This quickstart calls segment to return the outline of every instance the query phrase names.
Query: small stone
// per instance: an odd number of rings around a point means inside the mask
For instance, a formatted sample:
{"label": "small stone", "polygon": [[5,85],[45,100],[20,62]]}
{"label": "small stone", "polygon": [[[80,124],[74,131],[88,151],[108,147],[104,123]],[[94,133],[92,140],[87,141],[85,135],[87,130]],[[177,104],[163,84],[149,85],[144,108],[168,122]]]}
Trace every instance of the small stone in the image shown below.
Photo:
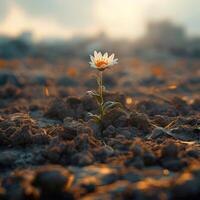
{"label": "small stone", "polygon": [[33,135],[33,136],[32,140],[33,138],[33,143],[36,144],[43,145],[44,144],[48,144],[50,140],[50,136],[44,133],[40,133]]}
{"label": "small stone", "polygon": [[119,179],[119,175],[115,173],[111,172],[111,173],[105,175],[101,178],[101,182],[103,185],[107,185],[113,183]]}
{"label": "small stone", "polygon": [[11,99],[16,99],[22,96],[22,90],[19,88],[13,85],[7,84],[9,85],[4,86],[1,90],[0,88],[0,97],[3,99],[9,99],[13,98]]}
{"label": "small stone", "polygon": [[152,127],[151,129],[151,125],[146,115],[141,113],[133,112],[132,112],[130,116],[130,124],[135,127],[147,133],[151,131]]}
{"label": "small stone", "polygon": [[83,107],[86,111],[90,111],[98,109],[97,108],[97,101],[96,103],[95,99],[88,95],[84,96],[82,99],[82,103]]}
{"label": "small stone", "polygon": [[179,139],[185,141],[195,141],[193,140],[199,141],[199,139],[200,129],[187,126],[179,126],[179,127],[171,129],[171,132],[176,139]]}
{"label": "small stone", "polygon": [[160,139],[167,136],[168,137],[172,137],[167,133],[167,129],[166,131],[165,129],[160,127],[155,127],[157,128],[154,128],[152,132],[148,137],[148,139]]}
{"label": "small stone", "polygon": [[200,152],[197,150],[189,150],[187,153],[188,156],[198,159],[200,156]]}
{"label": "small stone", "polygon": [[139,181],[143,178],[142,175],[132,172],[126,172],[122,175],[122,179],[128,180],[129,182],[134,183]]}
{"label": "small stone", "polygon": [[61,155],[61,149],[57,146],[53,146],[55,147],[48,148],[46,154],[47,159],[52,163],[58,163],[60,159]]}
{"label": "small stone", "polygon": [[163,127],[167,126],[170,122],[170,118],[166,116],[159,115],[155,115],[153,119],[153,123],[157,125],[158,126]]}
{"label": "small stone", "polygon": [[73,112],[72,114],[68,109],[66,104],[63,100],[59,99],[55,100],[45,114],[45,117],[50,117],[48,118],[63,120],[65,117],[69,116],[73,116]]}
{"label": "small stone", "polygon": [[170,158],[166,158],[161,161],[163,162],[161,162],[163,167],[168,169],[172,171],[179,171],[183,169],[186,165],[186,163],[181,161],[180,159]]}
{"label": "small stone", "polygon": [[[105,115],[102,121],[102,126],[106,128],[107,127],[110,125],[112,125],[116,127],[121,126],[120,122],[119,124],[119,119],[124,115],[125,117],[125,113],[122,111],[116,108],[114,109],[113,109]],[[123,118],[123,122],[124,124],[124,120]]]}
{"label": "small stone", "polygon": [[128,123],[127,116],[123,114],[120,116],[119,116],[117,120],[113,123],[115,127],[120,127],[118,128],[123,127],[121,128],[126,127],[128,126]]}
{"label": "small stone", "polygon": [[171,143],[163,147],[162,152],[162,157],[177,158],[178,154],[178,149],[176,144]]}
{"label": "small stone", "polygon": [[107,137],[114,137],[116,134],[116,130],[114,126],[112,125],[109,126],[103,131],[102,136]]}
{"label": "small stone", "polygon": [[[35,178],[33,181],[33,185],[41,190],[42,196],[45,197],[51,197],[51,195],[55,196],[53,195],[59,196],[63,193],[68,182],[71,176],[72,176],[65,168],[57,166],[45,166],[47,167],[42,167],[37,170],[36,173]],[[69,186],[70,188],[70,185]]]}
{"label": "small stone", "polygon": [[33,136],[30,128],[29,125],[24,125],[26,126],[23,126],[20,130],[15,132],[15,133],[11,135],[10,139],[12,143],[14,146],[17,145],[24,146],[29,145],[33,143]]}
{"label": "small stone", "polygon": [[78,107],[82,102],[81,99],[77,98],[78,97],[69,96],[66,101],[66,103],[69,107],[74,109]]}
{"label": "small stone", "polygon": [[182,99],[178,97],[174,97],[172,100],[172,102],[175,106],[178,111],[182,114],[186,115],[190,112],[190,108],[186,101],[185,101]]}
{"label": "small stone", "polygon": [[16,76],[16,75],[9,71],[1,71],[0,74],[0,86],[3,86],[7,84],[8,83],[9,83],[17,87],[21,87],[21,84]]}
{"label": "small stone", "polygon": [[135,183],[133,182],[137,182],[141,180],[142,176],[136,173],[132,172],[126,172],[126,173],[122,175],[122,178],[129,181]]}
{"label": "small stone", "polygon": [[6,200],[6,192],[4,188],[0,187],[0,199],[2,200]]}
{"label": "small stone", "polygon": [[137,156],[135,157],[139,156],[142,156],[143,152],[143,150],[140,144],[135,144],[129,148],[132,150],[133,154],[133,156]]}
{"label": "small stone", "polygon": [[112,156],[114,154],[114,150],[110,147],[106,145],[98,148],[95,148],[93,151],[94,157],[95,155],[96,160],[103,162],[107,159],[105,158]]}
{"label": "small stone", "polygon": [[73,120],[74,119],[70,117],[66,117],[64,120],[64,125],[63,123],[65,133],[63,133],[63,137],[66,139],[71,139],[75,138],[80,131],[85,128],[83,124],[80,122]]}
{"label": "small stone", "polygon": [[175,199],[199,199],[199,187],[200,185],[199,180],[198,180],[194,178],[193,179],[186,181],[181,184],[177,184],[173,186],[172,191],[172,198]]}
{"label": "small stone", "polygon": [[195,99],[191,106],[192,106],[192,108],[196,111],[200,111],[200,99]]}
{"label": "small stone", "polygon": [[[5,188],[5,200],[10,199],[16,200],[27,199],[34,200],[39,198],[39,192],[32,186],[30,182],[24,174],[24,176],[20,174],[15,174],[17,175],[11,175],[3,179],[2,184],[3,187]],[[25,174],[27,174],[27,170],[26,172],[21,172]],[[4,200],[4,198],[2,199],[3,200]]]}
{"label": "small stone", "polygon": [[120,133],[125,136],[126,139],[132,139],[135,135],[131,132],[127,130],[122,130]]}
{"label": "small stone", "polygon": [[0,130],[0,145],[8,145],[9,143],[9,138],[5,136],[7,135],[4,134],[4,131]]}
{"label": "small stone", "polygon": [[92,164],[94,162],[94,158],[92,154],[88,151],[84,152],[81,152],[76,154],[72,156],[71,160],[72,164],[80,166],[86,166]]}
{"label": "small stone", "polygon": [[139,112],[148,114],[150,116],[161,115],[165,115],[169,117],[174,117],[178,116],[179,113],[178,112],[174,106],[166,102],[160,103],[156,102],[158,101],[147,100],[143,100],[136,104],[136,110],[140,111]]}
{"label": "small stone", "polygon": [[5,152],[1,152],[0,161],[0,166],[3,167],[9,167],[13,166],[18,157],[19,156],[15,153],[11,151],[3,151]]}
{"label": "small stone", "polygon": [[156,157],[154,156],[155,155],[150,152],[144,152],[143,157],[144,162],[145,166],[151,166],[156,165]]}
{"label": "small stone", "polygon": [[142,158],[137,156],[136,158],[135,156],[131,162],[131,165],[139,169],[145,168],[144,167],[144,163]]}
{"label": "small stone", "polygon": [[90,193],[95,191],[96,189],[96,185],[92,183],[82,183],[81,185],[81,189],[82,187],[85,191],[86,190],[87,193]]}
{"label": "small stone", "polygon": [[100,125],[94,122],[93,120],[89,120],[87,124],[91,129],[95,136],[99,138],[100,136],[101,138],[102,132],[101,134],[101,129]]}
{"label": "small stone", "polygon": [[79,151],[87,151],[87,150],[95,148],[100,146],[100,144],[101,144],[99,140],[98,140],[92,136],[88,134],[79,134],[79,136],[78,134],[74,140],[76,148]]}

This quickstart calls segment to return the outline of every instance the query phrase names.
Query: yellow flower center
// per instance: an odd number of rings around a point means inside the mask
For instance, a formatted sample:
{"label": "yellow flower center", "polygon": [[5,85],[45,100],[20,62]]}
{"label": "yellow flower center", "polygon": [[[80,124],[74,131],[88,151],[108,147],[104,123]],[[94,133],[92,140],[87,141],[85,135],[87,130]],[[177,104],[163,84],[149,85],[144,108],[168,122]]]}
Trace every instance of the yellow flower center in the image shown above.
{"label": "yellow flower center", "polygon": [[102,60],[97,60],[95,63],[95,65],[98,67],[96,68],[101,68],[108,64],[108,61]]}

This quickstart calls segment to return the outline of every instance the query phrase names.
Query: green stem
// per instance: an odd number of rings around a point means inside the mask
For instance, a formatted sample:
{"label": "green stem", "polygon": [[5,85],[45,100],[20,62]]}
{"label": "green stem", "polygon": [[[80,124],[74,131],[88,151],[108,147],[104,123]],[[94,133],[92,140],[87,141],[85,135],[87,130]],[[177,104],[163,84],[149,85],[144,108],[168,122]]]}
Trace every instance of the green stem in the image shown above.
{"label": "green stem", "polygon": [[100,115],[102,121],[103,115],[103,102],[104,104],[103,95],[103,73],[104,72],[100,71],[99,76],[100,81],[98,82],[100,82],[99,89],[100,96],[101,100],[100,105]]}

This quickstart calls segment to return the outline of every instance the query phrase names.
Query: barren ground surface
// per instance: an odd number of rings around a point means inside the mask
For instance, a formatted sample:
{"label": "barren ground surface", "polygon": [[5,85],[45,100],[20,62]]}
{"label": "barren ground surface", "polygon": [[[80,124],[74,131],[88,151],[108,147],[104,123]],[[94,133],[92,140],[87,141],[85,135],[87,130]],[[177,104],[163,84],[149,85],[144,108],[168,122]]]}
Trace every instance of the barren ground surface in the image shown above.
{"label": "barren ground surface", "polygon": [[136,59],[123,60],[123,65],[119,65],[105,72],[104,81],[107,91],[104,95],[104,99],[119,101],[127,108],[127,114],[115,108],[106,116],[101,126],[96,125],[88,116],[88,112],[98,113],[96,101],[86,94],[87,90],[95,89],[96,85],[92,75],[97,72],[89,68],[88,64],[82,61],[60,61],[53,63],[48,63],[42,60],[27,59],[22,61],[14,60],[0,65],[0,195],[0,199],[28,200],[73,199],[92,200],[117,199],[156,200],[177,200],[191,199],[196,200],[200,199],[200,143],[200,61],[196,60],[179,59],[170,61],[157,62],[147,62]]}

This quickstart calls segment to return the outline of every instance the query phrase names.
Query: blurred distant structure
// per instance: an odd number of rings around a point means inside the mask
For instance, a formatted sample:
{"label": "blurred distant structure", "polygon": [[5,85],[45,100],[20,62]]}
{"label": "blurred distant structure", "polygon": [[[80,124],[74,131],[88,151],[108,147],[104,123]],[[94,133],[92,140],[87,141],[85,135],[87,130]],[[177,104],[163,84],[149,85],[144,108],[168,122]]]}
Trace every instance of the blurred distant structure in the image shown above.
{"label": "blurred distant structure", "polygon": [[200,37],[193,37],[195,38],[190,38],[188,42],[187,47],[188,53],[193,55],[195,57],[200,57]]}
{"label": "blurred distant structure", "polygon": [[25,33],[21,33],[18,37],[13,37],[3,36],[5,35],[0,36],[0,58],[8,59],[19,58],[23,58],[28,56],[32,54],[30,53],[33,53],[34,46],[32,38],[32,33],[30,32],[23,32]]}
{"label": "blurred distant structure", "polygon": [[5,35],[0,35],[0,45],[1,45],[9,41],[10,39],[11,38]]}
{"label": "blurred distant structure", "polygon": [[135,43],[135,52],[139,52],[143,55],[148,52],[148,53],[159,54],[159,55],[164,54],[168,56],[169,56],[169,54],[177,56],[196,56],[200,55],[199,53],[200,47],[200,37],[198,38],[189,38],[186,33],[186,30],[181,26],[175,24],[167,20],[163,20],[165,21],[155,22],[150,22],[147,26],[147,30],[144,36],[137,41]]}
{"label": "blurred distant structure", "polygon": [[30,31],[24,31],[26,32],[22,32],[18,37],[18,40],[22,41],[22,42],[31,44],[33,41],[33,33]]}
{"label": "blurred distant structure", "polygon": [[143,39],[143,44],[144,44],[151,47],[164,48],[181,48],[185,46],[187,39],[185,31],[183,27],[174,25],[169,21],[163,21],[161,22],[150,22],[147,27],[147,31],[145,36]]}
{"label": "blurred distant structure", "polygon": [[9,37],[4,35],[0,35],[0,58],[7,59],[31,57],[37,57],[52,61],[52,60],[62,58],[74,58],[87,59],[88,55],[92,53],[95,50],[107,51],[112,52],[116,52],[119,57],[128,57],[139,56],[145,59],[151,58],[155,59],[162,58],[170,58],[170,56],[195,57],[200,57],[200,36],[195,38],[189,37],[188,36],[184,27],[175,24],[169,21],[165,20],[158,22],[150,22],[147,26],[147,30],[143,37],[137,40],[119,39],[114,39],[110,38],[103,32],[101,32],[97,35],[93,37],[89,37],[80,35],[74,37],[67,40],[61,39],[50,39],[46,38],[42,41],[34,42],[32,32],[28,31],[22,33],[16,37]]}

